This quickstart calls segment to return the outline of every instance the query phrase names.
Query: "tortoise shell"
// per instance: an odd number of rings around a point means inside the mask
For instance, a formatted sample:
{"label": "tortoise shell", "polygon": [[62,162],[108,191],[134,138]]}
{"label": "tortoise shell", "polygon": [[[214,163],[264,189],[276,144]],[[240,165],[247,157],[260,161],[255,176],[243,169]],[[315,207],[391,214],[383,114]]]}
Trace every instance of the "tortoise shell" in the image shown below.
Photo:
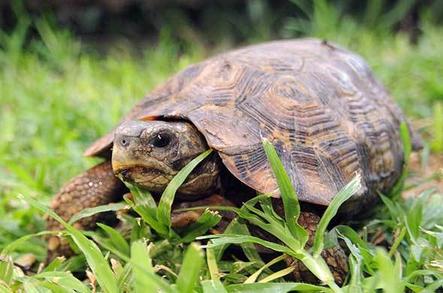
{"label": "tortoise shell", "polygon": [[[353,198],[362,204],[375,198],[377,191],[385,192],[391,188],[400,176],[403,165],[403,150],[398,127],[404,118],[399,108],[395,105],[382,85],[375,80],[368,66],[361,57],[327,42],[313,39],[301,39],[266,43],[243,48],[213,57],[203,62],[190,66],[153,91],[132,109],[123,121],[131,120],[182,119],[192,122],[202,133],[210,147],[218,152],[228,170],[242,182],[262,193],[277,193],[277,185],[261,145],[264,137],[274,144],[295,187],[300,200],[315,204],[328,205],[336,193],[358,173],[362,174],[362,190]],[[84,153],[88,156],[108,154],[113,142],[113,131],[97,141]]]}

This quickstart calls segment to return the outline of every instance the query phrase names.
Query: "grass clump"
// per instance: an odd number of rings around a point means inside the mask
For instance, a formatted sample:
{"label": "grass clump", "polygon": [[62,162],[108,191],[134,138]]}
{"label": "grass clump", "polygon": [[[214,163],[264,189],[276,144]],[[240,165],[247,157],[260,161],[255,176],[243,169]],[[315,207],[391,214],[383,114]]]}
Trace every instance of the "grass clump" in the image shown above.
{"label": "grass clump", "polygon": [[[337,212],[342,203],[348,199],[361,188],[359,174],[335,196],[333,200],[324,213],[318,226],[311,251],[305,249],[308,238],[308,232],[301,226],[297,223],[300,212],[300,208],[295,191],[290,180],[283,167],[273,146],[268,141],[264,141],[264,148],[278,183],[284,208],[285,219],[278,216],[272,205],[269,197],[265,195],[256,197],[243,204],[243,206],[238,212],[239,217],[246,220],[253,225],[262,229],[281,241],[281,244],[272,242],[249,235],[237,234],[229,234],[227,233],[206,237],[212,239],[211,243],[208,247],[213,247],[221,245],[249,243],[254,243],[285,254],[300,260],[319,280],[326,284],[335,291],[340,291],[338,286],[335,284],[333,276],[327,265],[320,254],[324,247],[324,234],[329,223],[332,218]],[[260,209],[254,207],[258,204]],[[287,270],[286,274],[292,271]]]}
{"label": "grass clump", "polygon": [[[273,146],[265,140],[264,147],[270,163],[278,182],[284,208],[284,219],[277,214],[268,195],[260,195],[251,199],[240,208],[223,207],[237,213],[239,221],[234,219],[223,234],[203,236],[207,229],[196,228],[191,234],[195,237],[184,241],[171,229],[169,219],[164,224],[158,213],[170,214],[175,192],[189,174],[210,152],[206,152],[196,158],[175,177],[161,197],[159,205],[166,204],[163,210],[148,205],[155,204],[150,194],[133,189],[135,205],[127,200],[136,213],[129,229],[137,232],[125,238],[113,228],[103,225],[99,225],[106,233],[78,231],[32,197],[25,197],[26,202],[53,217],[65,227],[67,233],[85,257],[85,265],[90,269],[89,284],[76,279],[67,268],[62,266],[64,260],[56,259],[44,270],[28,277],[14,264],[6,251],[1,252],[3,256],[0,266],[1,285],[8,290],[33,288],[39,290],[50,288],[62,292],[73,289],[83,292],[99,289],[104,292],[143,292],[147,290],[171,292],[240,292],[254,290],[304,291],[333,292],[370,292],[379,289],[389,292],[402,292],[407,288],[414,291],[435,290],[441,286],[443,274],[439,257],[443,256],[442,226],[434,224],[443,220],[442,213],[424,213],[427,202],[436,200],[430,192],[412,202],[394,202],[386,196],[381,196],[387,211],[367,224],[362,235],[348,226],[338,226],[326,234],[327,226],[342,204],[361,188],[359,174],[337,194],[322,216],[311,247],[306,247],[307,231],[297,224],[300,210],[296,194]],[[319,253],[328,245],[326,239],[335,239],[331,235],[344,241],[350,252],[349,264],[350,270],[346,283],[341,288],[336,284],[330,270]],[[282,279],[295,269],[291,266],[275,270],[275,264],[282,262],[288,255],[299,260],[321,281],[320,285],[288,282]],[[278,256],[266,264],[250,244],[259,244],[275,252]],[[375,245],[366,238],[381,227],[387,235],[385,248]],[[277,239],[273,241],[251,236],[245,223],[259,227]],[[226,247],[240,244],[246,259],[230,258]],[[194,241],[197,235],[199,240],[210,239],[204,250]],[[208,219],[205,228],[210,228],[219,222]],[[116,208],[109,206],[97,208],[97,212]],[[140,229],[144,226],[151,229]]]}

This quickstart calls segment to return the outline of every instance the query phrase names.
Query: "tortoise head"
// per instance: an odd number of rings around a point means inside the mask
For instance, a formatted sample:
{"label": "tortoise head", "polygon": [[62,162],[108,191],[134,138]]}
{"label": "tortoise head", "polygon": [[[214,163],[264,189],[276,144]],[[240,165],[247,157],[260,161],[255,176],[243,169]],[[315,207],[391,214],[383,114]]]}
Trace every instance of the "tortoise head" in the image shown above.
{"label": "tortoise head", "polygon": [[[116,129],[112,154],[112,165],[115,175],[122,179],[152,192],[162,192],[175,175],[190,161],[208,148],[206,141],[199,131],[190,123],[183,121],[137,121],[124,122]],[[219,160],[217,156],[210,156],[196,168],[179,190],[179,194],[198,197],[213,191],[216,186],[219,170]]]}

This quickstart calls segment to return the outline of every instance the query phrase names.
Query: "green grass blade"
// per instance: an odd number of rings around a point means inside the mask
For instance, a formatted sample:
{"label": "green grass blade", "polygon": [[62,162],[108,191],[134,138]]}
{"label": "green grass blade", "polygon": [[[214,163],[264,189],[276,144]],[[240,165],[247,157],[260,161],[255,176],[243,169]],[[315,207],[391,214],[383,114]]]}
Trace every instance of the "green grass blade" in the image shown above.
{"label": "green grass blade", "polygon": [[433,112],[434,116],[433,121],[433,139],[431,142],[431,146],[432,150],[438,153],[442,153],[443,151],[443,102],[439,101],[441,102],[436,102],[433,106]]}
{"label": "green grass blade", "polygon": [[339,231],[338,232],[350,240],[355,244],[367,250],[369,250],[368,244],[360,238],[360,237],[357,232],[350,227],[348,226],[342,225],[340,225],[335,227],[335,229]]}
{"label": "green grass blade", "polygon": [[300,207],[295,190],[289,177],[286,172],[282,163],[273,145],[267,140],[263,140],[263,146],[267,157],[273,171],[279,187],[281,197],[283,202],[285,215],[285,219],[291,234],[299,240],[303,248],[308,239],[308,234],[306,230],[297,223],[300,212]]}
{"label": "green grass blade", "polygon": [[223,285],[219,280],[205,280],[201,282],[202,290],[203,288],[203,293],[226,293],[228,292]]}
{"label": "green grass blade", "polygon": [[196,222],[191,224],[190,226],[185,229],[185,235],[180,239],[184,243],[188,243],[195,240],[195,238],[202,235],[208,231],[209,229],[213,227],[220,222],[221,216],[216,212],[206,209],[203,213],[197,220]]}
{"label": "green grass blade", "polygon": [[282,269],[260,280],[259,283],[267,283],[272,281],[278,279],[282,278],[293,272],[295,268],[293,267],[288,267],[283,269]]}
{"label": "green grass blade", "polygon": [[401,219],[405,217],[406,216],[405,211],[400,208],[393,200],[381,194],[379,194],[380,197],[382,201],[388,210],[389,214],[390,217],[395,220]]}
{"label": "green grass blade", "polygon": [[405,219],[405,223],[407,231],[413,242],[416,242],[419,237],[421,231],[420,228],[422,226],[423,218],[424,202],[426,199],[426,197],[420,197],[414,201],[409,210],[406,214]]}
{"label": "green grass blade", "polygon": [[[350,292],[348,293],[354,292],[358,293],[363,292],[362,288],[360,288],[359,284],[361,284],[362,275],[361,266],[361,258],[356,257],[355,251],[358,249],[354,246],[353,245],[354,251],[349,256],[348,260],[349,266],[349,275],[351,276],[349,281],[345,292]],[[350,242],[347,247],[352,247]]]}
{"label": "green grass blade", "polygon": [[389,250],[389,254],[388,252],[389,257],[392,257],[397,251],[397,250],[406,234],[406,227],[402,227],[400,230],[400,234],[399,232],[397,238],[396,236],[394,242]]}
{"label": "green grass blade", "polygon": [[[242,208],[239,216],[249,221],[253,225],[259,227],[268,233],[272,235],[284,243],[290,249],[295,252],[301,250],[303,246],[297,237],[293,236],[290,231],[287,224],[278,219],[275,218],[272,213],[267,213],[263,212],[248,203],[243,204],[244,209]],[[267,205],[268,203],[261,201],[259,205]],[[272,209],[272,207],[268,206],[267,210]],[[249,210],[249,212],[246,212],[246,209]],[[258,216],[262,218],[256,217]]]}
{"label": "green grass blade", "polygon": [[220,274],[217,263],[217,260],[215,256],[214,248],[210,247],[207,247],[206,250],[206,258],[208,270],[212,281],[213,280],[219,281],[220,277]]}
{"label": "green grass blade", "polygon": [[138,205],[140,205],[155,209],[157,208],[157,205],[154,198],[150,192],[146,190],[143,190],[138,187],[137,186],[127,182],[124,182],[130,191],[134,199],[134,202]]}
{"label": "green grass blade", "polygon": [[72,224],[76,222],[81,219],[100,213],[105,212],[110,212],[110,211],[114,212],[128,207],[127,204],[123,203],[109,203],[111,204],[103,205],[91,208],[86,208],[81,211],[78,213],[72,216],[68,223]]}
{"label": "green grass blade", "polygon": [[134,284],[135,292],[174,292],[170,285],[154,273],[154,270],[152,266],[152,261],[149,255],[148,249],[146,245],[147,244],[140,240],[132,243],[131,248],[131,263],[133,266]]}
{"label": "green grass blade", "polygon": [[331,292],[333,291],[325,287],[303,283],[279,283],[264,283],[242,284],[236,284],[227,286],[228,293],[229,292],[256,293],[266,293],[270,292],[277,293],[283,293],[296,291],[303,292]]}
{"label": "green grass blade", "polygon": [[225,234],[220,235],[210,235],[203,237],[199,237],[196,239],[204,239],[211,238],[211,243],[208,243],[207,247],[215,247],[221,245],[231,244],[254,243],[259,244],[272,250],[292,255],[293,251],[282,245],[268,241],[262,239],[257,237],[244,235],[240,235],[230,234],[232,235]]}
{"label": "green grass blade", "polygon": [[277,263],[283,260],[287,257],[286,255],[282,255],[275,258],[264,265],[258,270],[248,277],[244,283],[245,284],[255,283],[258,278],[263,271],[276,263]]}
{"label": "green grass blade", "polygon": [[326,231],[327,227],[332,219],[337,213],[341,205],[352,196],[361,189],[361,177],[358,173],[350,182],[337,193],[327,208],[322,217],[318,225],[315,233],[313,246],[312,248],[312,252],[314,256],[320,255],[320,254],[323,249],[324,245],[324,235]]}
{"label": "green grass blade", "polygon": [[125,260],[125,261],[129,259],[129,256],[121,251],[117,248],[116,248],[114,243],[112,243],[112,240],[100,236],[95,232],[89,231],[85,231],[85,235],[86,235],[93,239],[95,243],[96,243],[107,253],[111,253],[123,260]]}
{"label": "green grass blade", "polygon": [[43,272],[32,277],[39,279],[43,279],[55,284],[66,290],[65,292],[71,292],[73,291],[81,293],[86,293],[91,292],[87,286],[79,280],[73,276],[70,272],[59,272],[54,271],[50,272]]}
{"label": "green grass blade", "polygon": [[66,257],[56,257],[44,268],[43,272],[58,271],[61,269],[66,259],[64,258]]}
{"label": "green grass blade", "polygon": [[[259,254],[254,244],[250,243],[243,243],[239,245],[242,248],[243,252],[248,260],[256,263],[260,266],[265,265]],[[234,218],[229,224],[226,229],[224,233],[227,234],[233,234],[246,235],[251,236],[248,228],[246,224],[239,223],[238,218]],[[229,244],[222,246],[218,246],[214,248],[215,256],[219,262],[222,257],[224,251],[229,245]]]}
{"label": "green grass blade", "polygon": [[269,219],[273,219],[270,221],[279,223],[280,225],[285,224],[284,220],[280,217],[274,209],[273,207],[271,198],[267,197],[263,197],[260,201],[260,206],[264,213],[264,214],[268,215]]}
{"label": "green grass blade", "polygon": [[130,292],[130,283],[132,272],[132,264],[129,262],[124,266],[122,272],[121,270],[120,274],[115,274],[118,276],[117,279],[119,287],[123,292]]}
{"label": "green grass blade", "polygon": [[13,278],[14,272],[13,273],[14,267],[12,261],[12,259],[8,257],[5,258],[7,259],[0,259],[0,283],[4,283],[9,286]]}
{"label": "green grass blade", "polygon": [[183,262],[176,283],[179,292],[184,293],[189,293],[193,292],[196,285],[199,279],[199,275],[203,261],[203,253],[201,247],[195,243],[191,243],[188,247],[184,256]]}
{"label": "green grass blade", "polygon": [[76,244],[86,257],[87,262],[97,279],[97,281],[102,289],[106,292],[111,293],[118,292],[117,281],[116,283],[115,277],[108,263],[95,243],[87,238],[79,231],[66,222],[51,210],[39,202],[30,197],[24,197],[23,195],[24,200],[36,208],[46,213],[63,225]]}
{"label": "green grass blade", "polygon": [[409,128],[407,124],[403,121],[400,125],[400,137],[402,142],[404,155],[404,162],[407,167],[409,165],[409,161],[410,155],[412,151],[412,145]]}
{"label": "green grass blade", "polygon": [[127,242],[121,234],[121,233],[111,227],[101,223],[97,223],[98,226],[106,233],[114,247],[121,253],[129,257],[130,253],[130,249],[128,244]]}
{"label": "green grass blade", "polygon": [[32,238],[50,235],[53,235],[59,232],[49,231],[42,231],[34,234],[28,234],[21,237],[7,244],[3,249],[0,254],[1,255],[6,255],[18,248],[21,245],[25,243]]}
{"label": "green grass blade", "polygon": [[383,249],[378,249],[376,255],[374,259],[377,265],[378,269],[379,279],[378,277],[379,286],[384,289],[384,292],[391,293],[404,292],[404,286],[401,277],[398,273],[399,273],[398,265],[398,261],[396,259],[396,264],[393,264],[387,253]]}
{"label": "green grass blade", "polygon": [[321,255],[315,256],[311,255],[304,250],[300,252],[303,255],[297,257],[318,279],[327,284],[332,288],[338,287],[334,282],[334,278],[328,266],[324,260]]}
{"label": "green grass blade", "polygon": [[[361,239],[357,232],[356,232],[351,228],[347,226],[341,226],[336,227],[338,236],[345,241],[346,244],[351,253],[355,258],[358,262],[362,262],[362,258],[366,266],[367,271],[373,273],[373,270],[371,266],[373,258],[373,251],[366,242]],[[351,275],[351,282],[356,275]]]}
{"label": "green grass blade", "polygon": [[213,150],[207,150],[195,158],[182,169],[178,173],[171,181],[166,188],[162,195],[158,206],[157,213],[157,220],[164,225],[169,228],[171,227],[171,209],[172,203],[175,197],[176,192],[179,188],[185,181],[189,175],[199,163],[203,161]]}
{"label": "green grass blade", "polygon": [[409,129],[406,123],[402,122],[400,125],[400,137],[402,142],[403,148],[403,152],[404,162],[403,171],[399,179],[392,189],[391,193],[393,197],[398,197],[400,194],[407,176],[408,176],[408,171],[409,161],[410,155],[412,151],[412,146],[410,134]]}
{"label": "green grass blade", "polygon": [[440,278],[440,279],[434,282],[425,288],[426,289],[421,292],[440,292],[437,290],[441,290],[443,287],[443,278]]}
{"label": "green grass blade", "polygon": [[149,192],[143,192],[139,189],[134,186],[127,184],[128,188],[130,185],[130,190],[133,196],[134,201],[132,201],[126,197],[124,199],[143,220],[146,223],[154,230],[162,236],[167,237],[169,233],[167,227],[161,224],[157,219],[157,208],[154,200]]}
{"label": "green grass blade", "polygon": [[5,284],[1,282],[0,283],[0,293],[6,293],[15,292]]}

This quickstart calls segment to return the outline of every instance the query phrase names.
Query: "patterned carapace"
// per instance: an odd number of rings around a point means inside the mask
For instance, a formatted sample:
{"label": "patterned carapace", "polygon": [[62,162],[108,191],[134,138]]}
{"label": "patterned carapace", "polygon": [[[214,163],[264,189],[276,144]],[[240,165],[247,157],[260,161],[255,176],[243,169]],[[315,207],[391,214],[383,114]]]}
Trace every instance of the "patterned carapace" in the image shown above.
{"label": "patterned carapace", "polygon": [[[260,192],[277,193],[277,186],[260,142],[265,138],[274,144],[296,188],[300,200],[321,205],[328,205],[336,193],[357,173],[362,173],[363,188],[355,197],[361,206],[375,198],[377,191],[385,191],[392,187],[399,177],[403,164],[403,150],[399,133],[399,125],[405,118],[381,84],[375,80],[367,64],[357,55],[329,43],[313,39],[278,41],[244,48],[219,55],[183,70],[143,99],[123,120],[185,119],[191,122],[201,131],[210,147],[217,151],[228,169],[242,182]],[[111,148],[113,137],[112,132],[96,142],[86,151],[86,155],[104,155]]]}

